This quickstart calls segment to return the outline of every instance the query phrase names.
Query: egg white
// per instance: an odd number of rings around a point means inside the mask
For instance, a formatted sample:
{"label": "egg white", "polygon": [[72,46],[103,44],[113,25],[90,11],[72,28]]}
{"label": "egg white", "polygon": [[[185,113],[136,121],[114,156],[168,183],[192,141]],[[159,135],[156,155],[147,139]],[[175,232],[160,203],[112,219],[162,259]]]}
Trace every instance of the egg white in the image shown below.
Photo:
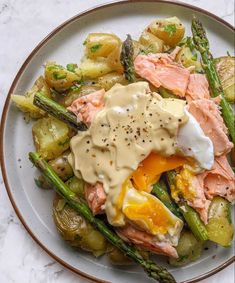
{"label": "egg white", "polygon": [[[175,216],[160,200],[152,195],[145,192],[140,192],[133,188],[132,188],[127,191],[123,202],[122,211],[126,218],[140,228],[145,231],[155,236],[157,240],[163,242],[167,242],[175,246],[178,244],[179,236],[180,238],[180,233],[183,227],[183,223],[182,220]],[[138,205],[142,205],[150,200],[156,202],[158,206],[161,206],[167,214],[167,217],[171,220],[172,224],[171,226],[167,227],[167,232],[163,234],[163,233],[158,232],[151,230],[149,226],[146,222],[144,218],[139,219],[129,218],[125,211],[131,204],[134,211],[138,210]],[[153,217],[153,215],[149,215],[149,217]],[[132,206],[134,202],[134,207]],[[156,210],[156,214],[158,213]]]}
{"label": "egg white", "polygon": [[214,163],[214,151],[212,142],[204,133],[196,119],[185,109],[188,119],[187,123],[182,126],[179,130],[177,136],[177,146],[183,155],[194,158],[198,163],[200,169],[205,169],[210,170]]}

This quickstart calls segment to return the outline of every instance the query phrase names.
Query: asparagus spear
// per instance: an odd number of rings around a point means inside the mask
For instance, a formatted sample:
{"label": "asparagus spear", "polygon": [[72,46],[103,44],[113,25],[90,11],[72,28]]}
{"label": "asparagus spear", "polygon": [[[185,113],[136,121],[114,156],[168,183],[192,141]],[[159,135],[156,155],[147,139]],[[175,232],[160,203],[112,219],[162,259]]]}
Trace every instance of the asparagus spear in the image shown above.
{"label": "asparagus spear", "polygon": [[198,19],[194,17],[192,21],[192,30],[193,38],[195,45],[197,49],[201,54],[202,59],[203,63],[203,67],[206,73],[212,92],[213,97],[220,95],[221,97],[221,102],[220,104],[223,118],[233,142],[235,144],[235,119],[232,107],[230,105],[225,98],[223,89],[213,61],[213,57],[209,49],[209,42],[207,38],[205,30],[201,23]]}
{"label": "asparagus spear", "polygon": [[177,206],[172,200],[167,190],[167,188],[165,182],[162,180],[161,179],[158,183],[154,184],[153,188],[151,192],[154,195],[160,200],[161,200],[166,207],[174,214],[178,217],[183,220],[183,218],[179,208]]}
{"label": "asparagus spear", "polygon": [[[208,234],[206,228],[204,224],[201,220],[197,212],[192,208],[191,208],[182,198],[178,204],[180,209],[180,210],[184,217],[187,223],[194,235],[198,240],[202,240],[204,241],[208,240]],[[167,174],[167,180],[170,187],[172,186],[176,186],[175,182],[175,178],[176,174],[175,171],[168,171]]]}
{"label": "asparagus spear", "polygon": [[133,45],[132,39],[130,35],[128,34],[126,39],[123,43],[122,45],[122,49],[120,57],[121,64],[123,65],[124,69],[124,74],[126,79],[130,82],[134,82],[135,80],[134,68],[133,61],[134,50]]}
{"label": "asparagus spear", "polygon": [[34,104],[48,113],[69,125],[71,127],[76,130],[84,131],[87,130],[87,126],[82,122],[78,122],[76,116],[71,112],[62,106],[46,96],[42,93],[41,92],[37,92],[34,97]]}
{"label": "asparagus spear", "polygon": [[30,161],[41,171],[43,175],[53,187],[57,193],[58,193],[66,200],[68,204],[80,214],[94,226],[98,230],[99,230],[108,241],[122,251],[126,255],[130,258],[137,263],[141,265],[144,270],[148,275],[150,277],[163,283],[172,283],[176,282],[172,275],[165,268],[158,265],[152,261],[144,259],[135,247],[126,243],[115,233],[100,219],[94,216],[86,203],[78,199],[76,195],[58,176],[54,171],[50,165],[37,153],[30,152],[29,157]]}

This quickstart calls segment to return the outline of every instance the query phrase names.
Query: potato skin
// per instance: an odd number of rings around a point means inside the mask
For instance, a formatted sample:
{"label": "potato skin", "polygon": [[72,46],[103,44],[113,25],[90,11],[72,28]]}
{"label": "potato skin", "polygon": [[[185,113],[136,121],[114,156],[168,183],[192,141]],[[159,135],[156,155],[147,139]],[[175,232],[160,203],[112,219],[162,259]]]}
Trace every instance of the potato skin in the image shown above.
{"label": "potato skin", "polygon": [[56,195],[55,199],[53,203],[53,217],[56,227],[63,239],[73,247],[80,248],[86,251],[91,252],[96,256],[99,256],[105,253],[107,248],[107,242],[105,238],[97,231],[80,215],[67,204],[60,196]]}
{"label": "potato skin", "polygon": [[84,42],[86,55],[89,58],[94,60],[98,58],[99,57],[105,57],[107,58],[113,51],[114,50],[121,45],[121,41],[116,35],[107,33],[90,33]]}
{"label": "potato skin", "polygon": [[149,32],[146,30],[144,30],[141,35],[139,39],[140,44],[143,46],[147,53],[159,53],[163,52],[164,48],[164,41],[160,39],[150,32]]}
{"label": "potato skin", "polygon": [[180,237],[178,245],[176,248],[179,258],[175,259],[176,258],[171,258],[169,259],[169,263],[174,266],[182,266],[194,261],[198,259],[201,255],[202,250],[203,246],[203,241],[198,241],[192,233],[193,232],[189,231],[185,230],[186,231],[183,231]]}
{"label": "potato skin", "polygon": [[206,228],[208,232],[209,239],[221,245],[222,246],[226,247],[230,246],[233,238],[234,232],[234,227],[232,223],[231,216],[231,205],[227,200],[217,196],[215,197],[214,197],[211,203],[209,210],[209,218],[208,223],[206,226]]}
{"label": "potato skin", "polygon": [[48,62],[45,67],[45,71],[44,73],[45,79],[50,88],[52,88],[58,92],[63,92],[65,91],[77,83],[81,80],[81,75],[79,69],[77,72],[76,70],[73,72],[68,70],[60,65],[59,65],[54,62]]}
{"label": "potato skin", "polygon": [[50,98],[51,98],[51,93],[50,89],[45,80],[41,75],[35,82],[30,90],[25,93],[25,95],[11,95],[11,99],[16,105],[19,109],[21,111],[25,113],[28,113],[31,118],[36,119],[37,119],[44,116],[45,112],[33,104],[34,96],[36,92],[43,92],[44,95]]}
{"label": "potato skin", "polygon": [[68,180],[69,178],[73,176],[73,170],[71,166],[68,161],[68,156],[70,153],[70,151],[68,150],[66,151],[56,158],[50,161],[49,163],[60,178],[64,181]]}
{"label": "potato skin", "polygon": [[128,84],[128,82],[124,77],[122,74],[116,72],[112,72],[112,73],[107,74],[98,78],[97,85],[101,87],[99,88],[103,88],[107,91],[108,90],[117,83],[124,85]]}
{"label": "potato skin", "polygon": [[74,100],[78,99],[78,98],[96,91],[100,89],[100,87],[96,85],[85,85],[80,88],[81,89],[76,90],[72,90],[67,93],[66,96],[63,97],[63,101],[60,102],[66,107],[70,106]]}
{"label": "potato skin", "polygon": [[32,128],[33,139],[36,149],[41,155],[44,159],[49,160],[54,159],[61,155],[63,152],[69,148],[69,143],[71,135],[70,130],[66,124],[52,117],[42,118],[37,120],[34,124]]}
{"label": "potato skin", "polygon": [[147,31],[151,33],[160,39],[164,41],[165,44],[171,46],[169,47],[173,47],[177,45],[183,38],[184,37],[185,29],[183,25],[177,17],[173,17],[171,18],[156,20],[149,25],[147,29]]}

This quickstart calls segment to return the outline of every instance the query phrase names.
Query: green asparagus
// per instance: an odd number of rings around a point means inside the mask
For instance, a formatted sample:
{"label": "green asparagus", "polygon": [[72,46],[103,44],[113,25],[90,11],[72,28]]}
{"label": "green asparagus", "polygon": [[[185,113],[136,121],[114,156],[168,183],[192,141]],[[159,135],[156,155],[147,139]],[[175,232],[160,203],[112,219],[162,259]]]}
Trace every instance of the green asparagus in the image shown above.
{"label": "green asparagus", "polygon": [[[204,241],[208,240],[208,234],[205,226],[201,220],[200,217],[196,211],[188,205],[184,199],[181,199],[178,204],[181,212],[183,216],[194,235],[198,240],[204,240]],[[168,171],[167,174],[167,180],[170,187],[173,185],[175,186],[175,178],[176,174],[175,171]]]}
{"label": "green asparagus", "polygon": [[235,143],[235,119],[234,115],[233,110],[229,103],[226,101],[223,89],[217,72],[214,63],[213,57],[209,49],[209,42],[207,38],[205,30],[201,23],[198,19],[194,17],[192,21],[192,31],[194,43],[197,49],[201,54],[202,59],[203,63],[203,67],[207,76],[211,89],[213,97],[221,95],[221,100],[220,104],[223,118],[225,123],[227,127],[233,143]]}
{"label": "green asparagus", "polygon": [[30,161],[37,167],[52,186],[55,190],[58,193],[66,200],[69,205],[79,213],[95,227],[108,241],[119,249],[127,256],[137,263],[141,265],[144,270],[148,275],[150,277],[163,283],[171,283],[176,282],[172,275],[163,267],[159,266],[152,261],[144,259],[139,252],[135,247],[126,243],[115,233],[100,219],[94,216],[86,203],[81,200],[77,198],[76,194],[62,181],[54,171],[50,165],[37,153],[30,152],[29,157]]}
{"label": "green asparagus", "polygon": [[42,93],[41,92],[37,92],[34,97],[34,99],[33,103],[41,109],[42,109],[53,116],[64,122],[74,129],[76,130],[83,131],[87,130],[87,126],[82,122],[77,121],[77,117],[71,112],[62,106],[51,99],[47,97]]}
{"label": "green asparagus", "polygon": [[154,184],[153,188],[151,192],[154,195],[160,200],[161,200],[166,207],[175,215],[183,220],[182,214],[177,206],[172,200],[167,190],[166,184],[165,184],[163,180],[160,180],[158,183]]}
{"label": "green asparagus", "polygon": [[126,39],[123,43],[122,45],[122,49],[120,57],[121,64],[123,65],[125,78],[130,82],[134,82],[135,81],[135,77],[133,61],[134,50],[133,45],[132,39],[130,35],[128,34]]}

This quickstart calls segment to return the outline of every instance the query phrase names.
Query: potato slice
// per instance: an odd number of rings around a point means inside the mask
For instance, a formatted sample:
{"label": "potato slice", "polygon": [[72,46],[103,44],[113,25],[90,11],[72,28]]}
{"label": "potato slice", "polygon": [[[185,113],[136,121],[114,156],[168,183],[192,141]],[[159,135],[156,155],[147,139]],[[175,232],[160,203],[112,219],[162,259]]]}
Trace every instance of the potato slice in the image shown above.
{"label": "potato slice", "polygon": [[116,35],[107,33],[90,33],[84,42],[84,44],[86,48],[86,56],[91,59],[95,59],[99,57],[108,57],[109,54],[113,52],[113,50],[120,46],[121,46],[121,41]]}
{"label": "potato slice", "polygon": [[107,91],[108,90],[117,83],[124,85],[128,84],[128,82],[124,77],[123,75],[116,72],[112,72],[112,73],[107,74],[98,78],[98,82],[96,83],[101,87],[99,88],[103,88]]}
{"label": "potato slice", "polygon": [[52,88],[59,92],[63,92],[65,91],[77,83],[81,80],[81,75],[79,69],[78,70],[70,71],[62,66],[57,64],[54,62],[48,62],[45,67],[45,79],[48,85]]}
{"label": "potato slice", "polygon": [[70,130],[66,124],[52,117],[46,117],[48,118],[43,118],[36,121],[32,128],[33,138],[36,149],[41,155],[44,159],[50,160],[56,158],[62,154],[66,150],[69,148],[70,136]]}
{"label": "potato slice", "polygon": [[142,44],[145,48],[143,49],[145,49],[147,53],[158,53],[163,52],[164,47],[164,43],[163,40],[160,39],[151,33],[146,30],[144,30],[141,35],[139,39],[140,44]]}
{"label": "potato slice", "polygon": [[225,94],[225,98],[230,102],[235,103],[235,57],[227,56],[223,57],[222,57],[215,59],[215,65]]}
{"label": "potato slice", "polygon": [[147,30],[147,31],[151,33],[160,39],[164,41],[165,44],[170,46],[173,47],[177,45],[182,39],[184,37],[185,29],[183,25],[177,17],[172,17],[166,19],[156,20],[150,24]]}
{"label": "potato slice", "polygon": [[35,81],[35,82],[31,89],[23,95],[17,95],[11,94],[11,99],[21,111],[25,113],[29,113],[30,117],[36,119],[41,117],[45,115],[45,112],[39,108],[34,105],[33,102],[35,93],[40,91],[44,93],[45,96],[51,97],[51,94],[49,86],[46,83],[45,79],[41,76]]}
{"label": "potato slice", "polygon": [[226,200],[221,197],[214,197],[211,203],[209,211],[209,220],[207,225],[206,226],[207,232],[208,230],[208,235],[210,240],[219,244],[225,247],[230,246],[231,243],[233,238],[233,231],[234,229],[231,218],[231,204]]}

